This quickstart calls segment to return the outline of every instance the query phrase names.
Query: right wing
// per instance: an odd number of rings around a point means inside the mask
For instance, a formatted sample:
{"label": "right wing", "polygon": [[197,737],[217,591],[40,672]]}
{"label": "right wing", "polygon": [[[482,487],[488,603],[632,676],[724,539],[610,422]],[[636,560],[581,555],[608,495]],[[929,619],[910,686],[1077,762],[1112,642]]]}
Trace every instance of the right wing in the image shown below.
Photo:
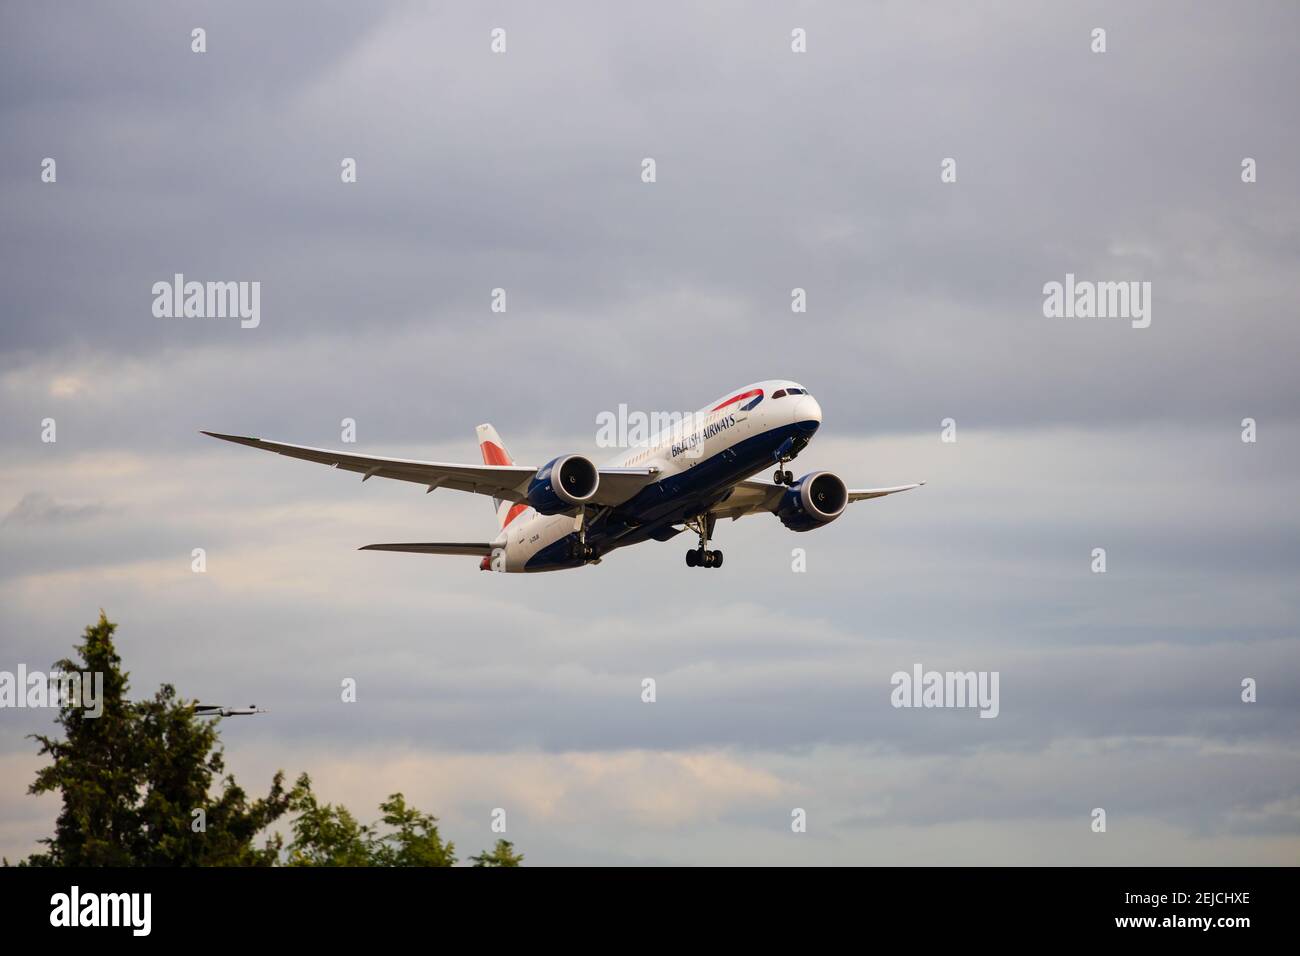
{"label": "right wing", "polygon": [[889,495],[914,489],[926,485],[925,481],[905,485],[870,489],[848,489],[848,502],[852,503],[856,501],[865,500]]}
{"label": "right wing", "polygon": [[[362,474],[363,481],[375,476],[426,485],[428,492],[443,487],[476,493],[514,502],[525,502],[528,485],[538,470],[536,466],[459,464],[367,456],[277,442],[256,438],[223,434],[204,431],[205,435],[290,457],[329,465],[338,469]],[[631,498],[652,480],[658,468],[599,468],[600,481],[591,505],[616,506]]]}
{"label": "right wing", "polygon": [[[736,520],[745,515],[776,510],[788,489],[784,486],[751,480],[743,480],[736,484],[729,495],[711,509],[709,513],[719,519],[728,518]],[[880,497],[921,487],[925,481],[906,485],[867,489],[848,489],[848,503]]]}
{"label": "right wing", "polygon": [[362,547],[358,550],[367,550],[472,556],[491,556],[493,549],[492,543],[466,543],[430,542],[428,543],[393,543],[373,544]]}

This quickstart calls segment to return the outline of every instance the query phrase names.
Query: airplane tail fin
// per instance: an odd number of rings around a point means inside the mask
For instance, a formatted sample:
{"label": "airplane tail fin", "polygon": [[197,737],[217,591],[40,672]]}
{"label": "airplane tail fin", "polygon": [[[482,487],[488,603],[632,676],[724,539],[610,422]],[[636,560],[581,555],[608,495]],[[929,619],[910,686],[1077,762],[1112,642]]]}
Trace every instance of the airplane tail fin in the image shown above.
{"label": "airplane tail fin", "polygon": [[[491,465],[514,465],[513,460],[504,446],[494,426],[488,423],[477,425],[476,431],[484,464]],[[528,507],[523,504],[494,498],[493,502],[496,512],[499,528],[504,529],[516,516]]]}

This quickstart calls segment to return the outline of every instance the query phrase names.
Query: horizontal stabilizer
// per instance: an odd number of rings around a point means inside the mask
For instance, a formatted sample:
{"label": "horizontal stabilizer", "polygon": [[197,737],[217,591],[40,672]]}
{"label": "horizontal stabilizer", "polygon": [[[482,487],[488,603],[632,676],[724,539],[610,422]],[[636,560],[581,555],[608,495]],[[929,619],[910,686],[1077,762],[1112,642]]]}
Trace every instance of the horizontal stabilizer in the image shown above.
{"label": "horizontal stabilizer", "polygon": [[363,546],[358,550],[367,550],[472,556],[490,556],[494,545],[488,543],[417,542],[415,543],[385,543]]}

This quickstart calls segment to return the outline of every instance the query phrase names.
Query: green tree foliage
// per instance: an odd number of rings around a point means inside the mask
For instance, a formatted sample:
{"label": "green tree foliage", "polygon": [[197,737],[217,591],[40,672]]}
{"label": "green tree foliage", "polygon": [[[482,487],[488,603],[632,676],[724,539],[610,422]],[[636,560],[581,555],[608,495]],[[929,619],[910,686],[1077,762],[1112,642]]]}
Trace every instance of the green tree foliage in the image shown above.
{"label": "green tree foliage", "polygon": [[444,844],[436,826],[437,818],[430,814],[424,814],[413,807],[408,807],[401,792],[392,795],[379,806],[383,814],[382,822],[393,831],[378,839],[374,865],[391,866],[415,866],[436,867],[451,866],[455,863],[454,844],[449,841]]}
{"label": "green tree foliage", "polygon": [[123,670],[111,636],[117,626],[107,621],[102,611],[99,622],[85,630],[83,642],[74,648],[82,661],[79,665],[66,658],[53,665],[57,670],[103,673],[102,714],[97,718],[89,717],[81,707],[61,706],[56,722],[62,726],[67,739],[61,740],[37,734],[41,755],[52,756],[52,764],[40,770],[28,793],[62,792],[63,802],[53,837],[42,841],[48,848],[46,853],[33,855],[28,862],[34,865],[101,866],[132,866],[138,828],[136,813],[143,775],[136,759],[136,743],[130,705],[124,700],[128,676]]}
{"label": "green tree foliage", "polygon": [[504,839],[498,839],[493,851],[485,851],[479,855],[471,856],[470,859],[475,867],[517,867],[521,865],[525,855],[515,853],[512,842]]}
{"label": "green tree foliage", "polygon": [[[98,622],[85,630],[82,643],[74,648],[80,661],[65,659],[54,664],[55,671],[103,674],[103,711],[97,718],[75,702],[64,701],[55,722],[63,728],[63,739],[37,734],[41,755],[49,755],[53,762],[39,770],[29,793],[59,792],[63,799],[53,837],[43,840],[48,850],[29,857],[30,866],[273,865],[282,843],[274,836],[259,850],[252,840],[289,809],[281,773],[275,776],[268,797],[252,801],[225,770],[214,723],[195,716],[191,705],[177,698],[174,688],[164,684],[150,701],[128,701],[129,680],[112,640],[116,627],[102,612]],[[213,780],[222,780],[220,792],[213,795]]]}
{"label": "green tree foliage", "polygon": [[290,810],[298,815],[292,823],[293,839],[288,848],[287,863],[292,866],[371,866],[373,835],[370,828],[359,824],[351,813],[344,807],[320,803],[312,791],[309,777],[304,774],[299,777],[290,798]]}
{"label": "green tree foliage", "polygon": [[372,825],[360,825],[345,807],[319,803],[312,791],[309,777],[304,774],[299,779],[290,798],[290,809],[298,815],[292,825],[294,839],[288,847],[287,864],[295,866],[415,866],[448,867],[455,864],[454,844],[442,841],[436,825],[437,819],[407,805],[402,793],[395,793],[380,805],[382,820]]}
{"label": "green tree foliage", "polygon": [[[57,661],[54,671],[103,674],[102,714],[95,718],[75,702],[63,702],[56,719],[64,737],[36,735],[41,755],[52,758],[29,788],[31,794],[59,792],[63,798],[53,837],[41,841],[48,848],[24,862],[36,866],[240,866],[288,864],[294,866],[410,866],[449,867],[456,863],[454,843],[441,839],[436,817],[409,806],[400,792],[380,804],[381,821],[364,826],[343,806],[319,802],[307,774],[301,774],[291,791],[285,791],[283,772],[276,772],[268,796],[253,801],[226,771],[215,720],[197,717],[191,704],[178,698],[172,685],[163,685],[151,699],[133,702],[126,697],[130,684],[112,640],[116,627],[102,612],[98,622],[85,630],[83,641],[74,649],[80,661]],[[495,849],[471,858],[476,866],[518,866],[521,860],[508,841],[498,840]],[[293,815],[289,848],[277,833],[258,847],[256,837],[287,813]]]}

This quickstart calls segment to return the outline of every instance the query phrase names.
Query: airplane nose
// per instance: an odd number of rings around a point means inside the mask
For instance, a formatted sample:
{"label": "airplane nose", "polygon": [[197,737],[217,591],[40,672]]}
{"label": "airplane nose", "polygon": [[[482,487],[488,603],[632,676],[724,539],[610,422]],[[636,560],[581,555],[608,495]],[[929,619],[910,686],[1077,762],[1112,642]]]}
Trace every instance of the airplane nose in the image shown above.
{"label": "airplane nose", "polygon": [[815,430],[822,420],[822,410],[817,400],[810,395],[803,395],[798,400],[794,408],[793,423],[798,424],[810,424],[810,430]]}

